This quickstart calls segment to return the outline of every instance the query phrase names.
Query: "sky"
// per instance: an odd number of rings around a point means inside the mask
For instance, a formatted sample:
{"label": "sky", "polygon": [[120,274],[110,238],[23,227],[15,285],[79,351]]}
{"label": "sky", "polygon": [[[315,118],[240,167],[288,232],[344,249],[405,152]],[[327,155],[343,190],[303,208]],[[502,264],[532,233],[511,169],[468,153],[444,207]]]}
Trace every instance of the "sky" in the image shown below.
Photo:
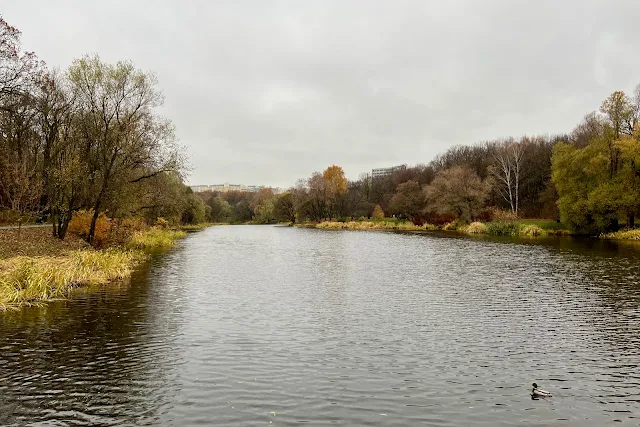
{"label": "sky", "polygon": [[66,69],[74,58],[97,52],[103,61],[132,60],[139,68],[155,73],[166,100],[161,113],[171,119],[190,160],[189,184],[233,183],[287,187],[333,164],[341,165],[350,180],[373,168],[404,164],[426,163],[452,146],[511,136],[568,133],[585,114],[598,109],[603,99],[617,89],[630,93],[640,81],[640,0],[539,0],[535,1],[319,0],[228,0],[80,1],[0,0],[0,14],[23,32],[23,49],[33,51],[52,68]]}

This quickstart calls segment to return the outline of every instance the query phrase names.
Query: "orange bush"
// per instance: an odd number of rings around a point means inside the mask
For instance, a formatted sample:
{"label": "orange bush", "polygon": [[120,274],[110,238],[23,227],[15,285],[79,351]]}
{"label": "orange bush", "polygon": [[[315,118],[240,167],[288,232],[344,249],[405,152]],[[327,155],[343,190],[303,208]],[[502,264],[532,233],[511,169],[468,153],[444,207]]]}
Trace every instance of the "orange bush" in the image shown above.
{"label": "orange bush", "polygon": [[[94,212],[93,210],[80,210],[74,214],[69,224],[68,231],[78,235],[86,239],[88,238],[91,223]],[[93,245],[97,247],[104,246],[108,241],[110,237],[111,223],[104,213],[100,213],[97,220],[95,229]]]}

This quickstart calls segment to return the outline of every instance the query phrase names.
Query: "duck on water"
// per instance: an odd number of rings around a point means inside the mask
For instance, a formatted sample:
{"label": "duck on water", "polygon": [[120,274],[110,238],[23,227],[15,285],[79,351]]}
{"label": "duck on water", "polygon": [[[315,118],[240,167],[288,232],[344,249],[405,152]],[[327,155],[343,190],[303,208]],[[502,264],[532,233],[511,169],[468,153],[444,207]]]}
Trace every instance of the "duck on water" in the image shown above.
{"label": "duck on water", "polygon": [[552,397],[551,393],[545,390],[539,389],[537,383],[532,384],[533,388],[531,394],[531,395],[533,399],[544,398]]}

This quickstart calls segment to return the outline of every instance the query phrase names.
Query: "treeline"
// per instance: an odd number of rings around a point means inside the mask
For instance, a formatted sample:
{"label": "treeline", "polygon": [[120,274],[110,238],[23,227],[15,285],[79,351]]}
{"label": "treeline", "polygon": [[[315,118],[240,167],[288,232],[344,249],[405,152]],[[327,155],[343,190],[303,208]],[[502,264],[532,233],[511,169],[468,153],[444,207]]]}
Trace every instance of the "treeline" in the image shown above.
{"label": "treeline", "polygon": [[68,69],[61,71],[50,70],[34,53],[21,51],[20,31],[0,18],[0,215],[7,221],[20,223],[35,216],[45,216],[53,219],[53,234],[64,240],[70,221],[75,212],[85,209],[93,213],[87,239],[91,242],[94,236],[97,218],[103,213],[112,218],[141,217],[153,222],[160,216],[176,222],[196,222],[203,219],[206,213],[204,203],[183,184],[184,157],[176,139],[172,123],[157,112],[163,100],[155,75],[137,69],[131,62],[104,63],[96,54],[75,60]]}
{"label": "treeline", "polygon": [[453,221],[489,221],[497,218],[537,218],[561,221],[577,233],[596,234],[618,229],[623,224],[632,229],[640,209],[640,84],[631,98],[618,90],[604,100],[598,112],[589,113],[570,133],[551,136],[524,136],[453,147],[427,164],[399,168],[389,175],[373,178],[366,173],[353,182],[347,180],[342,169],[335,165],[301,180],[284,194],[274,195],[268,190],[258,193],[200,193],[210,210],[208,220],[219,221],[268,223],[276,221],[299,222],[332,219],[340,220],[392,216],[409,220],[418,225],[429,223],[438,225]]}

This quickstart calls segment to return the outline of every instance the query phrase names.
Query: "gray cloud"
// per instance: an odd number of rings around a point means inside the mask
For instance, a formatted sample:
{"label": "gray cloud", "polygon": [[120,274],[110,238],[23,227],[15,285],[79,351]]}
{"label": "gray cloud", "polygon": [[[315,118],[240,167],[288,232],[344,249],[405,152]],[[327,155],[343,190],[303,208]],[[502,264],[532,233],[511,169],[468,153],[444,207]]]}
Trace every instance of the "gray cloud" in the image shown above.
{"label": "gray cloud", "polygon": [[375,167],[404,163],[426,162],[452,145],[511,135],[567,132],[613,90],[631,90],[640,80],[640,55],[636,55],[640,31],[640,4],[636,1],[439,1],[188,1],[114,1],[108,2],[23,0],[2,5],[5,19],[22,30],[24,49],[33,50],[52,66],[65,67],[75,58],[94,51],[110,62],[124,57],[157,74],[166,99],[163,112],[175,122],[181,142],[188,147],[193,169],[189,182],[211,184],[225,182],[287,186],[333,163],[342,165],[350,178]]}

